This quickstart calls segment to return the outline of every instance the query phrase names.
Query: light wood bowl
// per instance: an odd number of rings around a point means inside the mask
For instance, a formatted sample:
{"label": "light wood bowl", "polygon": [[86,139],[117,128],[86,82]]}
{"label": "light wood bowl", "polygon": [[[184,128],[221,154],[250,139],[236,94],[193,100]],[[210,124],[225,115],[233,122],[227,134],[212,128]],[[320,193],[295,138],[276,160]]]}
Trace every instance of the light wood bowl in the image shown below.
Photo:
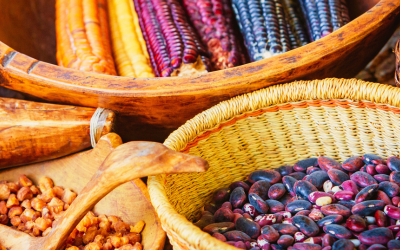
{"label": "light wood bowl", "polygon": [[52,102],[63,103],[92,107],[98,106],[118,111],[124,124],[122,137],[126,140],[141,139],[162,141],[173,130],[198,113],[226,99],[274,84],[288,82],[298,79],[320,79],[328,77],[354,77],[378,52],[390,37],[399,21],[400,1],[390,0],[348,0],[351,17],[355,19],[349,24],[330,35],[318,41],[275,57],[234,68],[210,73],[196,78],[180,78],[136,79],[123,77],[107,76],[62,68],[48,63],[55,63],[55,55],[54,0],[37,0],[33,1],[19,0],[0,0],[0,81],[0,85],[32,95]]}
{"label": "light wood bowl", "polygon": [[[12,181],[16,182],[21,174],[26,174],[36,185],[41,177],[46,176],[52,179],[55,185],[71,189],[80,194],[83,188],[87,185],[108,155],[118,146],[122,144],[121,138],[117,134],[111,133],[102,137],[94,149],[62,158],[35,164],[8,169],[0,171],[0,180]],[[98,214],[114,215],[119,217],[124,221],[131,224],[144,220],[146,224],[142,234],[142,243],[145,250],[159,250],[163,249],[165,238],[165,233],[162,228],[156,213],[150,201],[149,194],[146,186],[141,179],[136,179],[120,186],[115,189],[96,204],[93,211]],[[0,243],[10,249],[31,249],[27,246],[29,241],[46,238],[33,238],[26,234],[15,230],[10,231],[10,228],[0,224]],[[32,249],[39,249],[34,247],[38,244],[31,244]],[[19,244],[25,244],[20,247]]]}

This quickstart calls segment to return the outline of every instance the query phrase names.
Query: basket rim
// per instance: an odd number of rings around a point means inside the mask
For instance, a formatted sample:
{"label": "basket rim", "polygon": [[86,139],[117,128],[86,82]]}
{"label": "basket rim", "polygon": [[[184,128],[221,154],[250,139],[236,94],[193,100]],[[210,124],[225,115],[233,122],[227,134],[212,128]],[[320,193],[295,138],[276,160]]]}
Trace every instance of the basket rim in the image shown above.
{"label": "basket rim", "polygon": [[[220,124],[227,123],[241,115],[248,113],[256,112],[271,107],[288,103],[295,103],[307,101],[345,100],[355,103],[372,103],[376,105],[368,105],[368,108],[376,108],[383,105],[396,108],[400,108],[400,89],[396,87],[354,79],[345,79],[329,78],[324,80],[302,81],[297,81],[280,85],[276,85],[238,96],[222,102],[197,115],[176,130],[165,140],[164,145],[176,151],[184,151],[187,145],[201,135],[208,131],[215,130]],[[152,202],[169,237],[178,237],[187,244],[194,246],[189,249],[198,249],[202,250],[213,249],[225,249],[230,250],[237,249],[212,237],[195,226],[183,216],[178,213],[169,202],[164,186],[166,175],[150,176],[148,182],[148,187]],[[260,111],[257,116],[264,113]]]}

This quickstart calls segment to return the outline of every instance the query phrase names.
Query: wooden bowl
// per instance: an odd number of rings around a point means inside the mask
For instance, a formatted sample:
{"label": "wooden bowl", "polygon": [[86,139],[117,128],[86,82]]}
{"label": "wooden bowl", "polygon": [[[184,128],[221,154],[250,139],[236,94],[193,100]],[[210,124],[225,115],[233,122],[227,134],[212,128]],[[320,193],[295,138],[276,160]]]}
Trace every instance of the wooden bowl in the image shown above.
{"label": "wooden bowl", "polygon": [[19,0],[0,0],[0,85],[53,102],[95,107],[99,106],[121,112],[124,128],[123,139],[133,139],[162,140],[171,131],[198,113],[226,99],[274,84],[288,82],[298,79],[310,79],[330,77],[353,77],[378,53],[393,32],[400,18],[400,1],[388,0],[348,0],[351,17],[355,19],[343,28],[318,41],[272,58],[221,71],[214,72],[194,78],[171,78],[135,79],[124,77],[108,76],[62,68],[43,62],[55,63],[55,51],[54,0],[37,0],[33,1]]}
{"label": "wooden bowl", "polygon": [[[116,147],[122,144],[121,138],[113,132],[102,137],[94,149],[62,158],[45,162],[24,166],[9,169],[0,171],[0,180],[17,181],[21,174],[27,175],[34,183],[38,183],[39,179],[44,176],[50,177],[54,181],[55,185],[71,189],[79,194],[85,186],[91,179],[105,159]],[[142,234],[142,243],[145,250],[159,250],[163,248],[165,239],[165,233],[162,228],[154,208],[151,204],[148,191],[146,186],[140,178],[124,184],[115,189],[94,206],[94,212],[98,214],[114,215],[119,217],[124,221],[133,224],[143,219],[146,224]],[[4,244],[4,234],[7,233],[8,227],[0,225],[0,244]]]}

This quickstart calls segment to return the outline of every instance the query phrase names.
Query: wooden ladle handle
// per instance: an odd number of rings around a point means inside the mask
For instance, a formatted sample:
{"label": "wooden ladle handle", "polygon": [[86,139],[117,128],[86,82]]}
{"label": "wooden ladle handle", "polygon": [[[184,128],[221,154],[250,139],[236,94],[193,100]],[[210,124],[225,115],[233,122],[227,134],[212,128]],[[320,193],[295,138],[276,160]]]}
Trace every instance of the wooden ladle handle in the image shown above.
{"label": "wooden ladle handle", "polygon": [[[84,188],[65,213],[59,220],[42,245],[40,249],[59,249],[79,222],[94,206],[100,200],[114,189],[120,185],[134,179],[152,175],[181,173],[190,172],[205,172],[208,168],[208,163],[201,158],[177,152],[169,149],[160,143],[152,142],[129,142],[118,147],[109,155],[87,185]],[[126,197],[129,199],[135,199],[135,197]]]}

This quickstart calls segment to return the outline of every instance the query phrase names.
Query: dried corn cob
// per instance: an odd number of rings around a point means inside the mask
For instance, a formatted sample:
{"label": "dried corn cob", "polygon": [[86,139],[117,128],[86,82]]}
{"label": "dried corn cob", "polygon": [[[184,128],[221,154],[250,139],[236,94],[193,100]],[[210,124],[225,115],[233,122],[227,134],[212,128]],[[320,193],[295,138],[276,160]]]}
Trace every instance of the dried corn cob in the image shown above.
{"label": "dried corn cob", "polygon": [[346,0],[299,0],[301,4],[302,10],[306,19],[307,24],[311,41],[315,41],[319,39],[328,35],[334,31],[340,28],[349,22],[350,20],[347,7]]}
{"label": "dried corn cob", "polygon": [[285,11],[285,15],[287,19],[289,35],[291,42],[292,49],[303,46],[309,43],[307,32],[305,28],[305,22],[303,14],[297,0],[283,0],[284,9]]}
{"label": "dried corn cob", "polygon": [[241,52],[242,50],[239,41],[236,39],[233,24],[234,26],[234,18],[230,3],[226,0],[183,0],[184,6],[193,24],[211,55],[211,62],[213,69],[218,70],[229,68],[243,64],[244,62],[241,56]]}
{"label": "dried corn cob", "polygon": [[66,67],[82,70],[115,75],[116,73],[111,51],[109,36],[106,6],[105,0],[56,0],[56,22],[57,44],[57,60],[59,65]]}
{"label": "dried corn cob", "polygon": [[170,76],[187,76],[204,73],[210,70],[209,60],[205,49],[193,28],[188,22],[183,8],[178,0],[134,0],[136,12],[138,14],[140,26],[143,32],[143,36],[146,42],[148,52],[156,75],[161,77]]}
{"label": "dried corn cob", "polygon": [[155,76],[151,67],[149,57],[146,46],[139,24],[138,18],[132,0],[108,0],[108,10],[110,18],[110,22],[112,42],[113,52],[117,68],[119,75],[124,76],[143,78],[149,78]]}
{"label": "dried corn cob", "polygon": [[291,49],[290,34],[286,21],[286,19],[281,0],[233,0],[232,5],[238,21],[241,32],[244,37],[246,46],[249,52],[251,61],[255,61],[270,57],[287,51]]}

